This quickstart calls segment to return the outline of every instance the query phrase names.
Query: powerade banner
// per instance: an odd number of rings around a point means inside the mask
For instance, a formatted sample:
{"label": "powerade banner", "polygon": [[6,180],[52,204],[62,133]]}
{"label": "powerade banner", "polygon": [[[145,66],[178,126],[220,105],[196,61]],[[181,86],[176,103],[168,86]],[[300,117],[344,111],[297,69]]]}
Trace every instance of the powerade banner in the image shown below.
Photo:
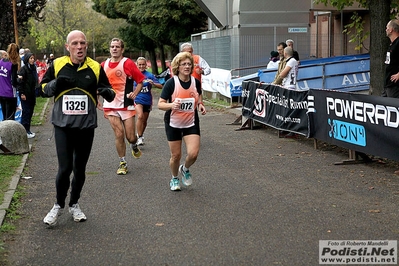
{"label": "powerade banner", "polygon": [[307,101],[308,91],[299,91],[287,89],[282,87],[268,84],[264,84],[252,81],[245,81],[242,83],[243,95],[243,100],[242,115],[247,118],[252,119],[263,124],[282,130],[294,132],[308,137],[308,118],[306,113],[308,108]]}
{"label": "powerade banner", "polygon": [[367,95],[345,93],[334,91],[319,90],[313,89],[309,91],[309,110],[308,114],[310,123],[310,137],[318,139],[338,146],[365,153],[392,159],[399,160],[399,139],[398,135],[399,121],[399,99]]}

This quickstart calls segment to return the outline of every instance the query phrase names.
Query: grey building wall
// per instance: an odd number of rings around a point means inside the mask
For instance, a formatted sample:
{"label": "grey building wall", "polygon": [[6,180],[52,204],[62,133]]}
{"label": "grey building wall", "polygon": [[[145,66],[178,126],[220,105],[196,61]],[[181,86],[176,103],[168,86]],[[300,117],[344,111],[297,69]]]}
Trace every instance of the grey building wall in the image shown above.
{"label": "grey building wall", "polygon": [[194,52],[196,54],[198,54],[206,60],[211,67],[225,69],[229,70],[231,66],[231,41],[229,36],[224,37],[220,37],[200,40],[191,42],[193,46]]}
{"label": "grey building wall", "polygon": [[[235,69],[243,69],[239,71],[233,71],[231,75],[237,75],[242,76],[256,72],[262,66],[268,65],[271,50],[276,50],[277,44],[288,39],[294,40],[294,47],[298,52],[302,59],[309,58],[310,54],[309,48],[310,36],[309,21],[311,0],[284,1],[270,0],[227,0],[223,1],[205,0],[196,0],[207,7],[207,12],[213,12],[209,16],[218,18],[218,24],[224,25],[224,27],[193,35],[192,38],[195,53],[199,54],[213,67],[230,70]],[[297,30],[297,32],[289,32],[289,30]],[[254,67],[251,69],[244,69],[242,68]]]}

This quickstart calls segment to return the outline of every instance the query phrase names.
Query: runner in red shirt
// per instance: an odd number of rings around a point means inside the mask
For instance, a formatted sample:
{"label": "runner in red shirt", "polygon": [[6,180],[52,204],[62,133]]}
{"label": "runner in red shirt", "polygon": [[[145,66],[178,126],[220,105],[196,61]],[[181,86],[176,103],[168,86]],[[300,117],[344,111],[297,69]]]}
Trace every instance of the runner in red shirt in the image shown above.
{"label": "runner in red shirt", "polygon": [[[124,43],[121,39],[113,38],[110,43],[110,50],[111,58],[107,59],[102,65],[112,86],[116,93],[115,99],[111,102],[105,101],[103,105],[104,115],[109,121],[114,132],[115,136],[116,149],[120,160],[117,172],[118,175],[124,175],[128,172],[126,159],[125,158],[126,151],[125,136],[132,149],[132,154],[135,158],[139,158],[141,156],[141,152],[137,145],[137,141],[135,125],[135,120],[134,99],[141,90],[143,85],[144,76],[140,71],[132,60],[123,56],[124,48]],[[133,92],[133,84],[135,80],[137,84],[136,88]]]}

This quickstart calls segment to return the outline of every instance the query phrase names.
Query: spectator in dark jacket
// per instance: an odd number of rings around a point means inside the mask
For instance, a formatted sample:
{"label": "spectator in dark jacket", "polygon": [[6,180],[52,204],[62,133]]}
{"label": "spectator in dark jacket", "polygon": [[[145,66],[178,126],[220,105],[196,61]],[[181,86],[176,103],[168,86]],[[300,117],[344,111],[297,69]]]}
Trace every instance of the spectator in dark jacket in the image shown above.
{"label": "spectator in dark jacket", "polygon": [[19,94],[21,102],[22,110],[21,123],[26,130],[28,139],[35,137],[35,133],[31,132],[30,128],[31,126],[31,120],[33,115],[34,109],[36,102],[36,95],[35,90],[38,85],[38,80],[37,69],[35,63],[35,56],[29,52],[24,55],[24,64],[18,72]]}

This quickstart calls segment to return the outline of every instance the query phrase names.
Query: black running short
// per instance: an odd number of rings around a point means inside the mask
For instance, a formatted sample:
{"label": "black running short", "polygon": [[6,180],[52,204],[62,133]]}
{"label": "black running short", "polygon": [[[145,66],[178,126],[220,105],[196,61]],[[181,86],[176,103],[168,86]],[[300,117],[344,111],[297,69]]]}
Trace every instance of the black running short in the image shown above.
{"label": "black running short", "polygon": [[165,121],[165,130],[168,142],[169,141],[173,141],[182,140],[183,137],[187,135],[191,135],[193,134],[200,135],[200,131],[199,120],[196,120],[195,125],[191,127],[187,128],[176,128],[172,127],[169,125],[169,121]]}

